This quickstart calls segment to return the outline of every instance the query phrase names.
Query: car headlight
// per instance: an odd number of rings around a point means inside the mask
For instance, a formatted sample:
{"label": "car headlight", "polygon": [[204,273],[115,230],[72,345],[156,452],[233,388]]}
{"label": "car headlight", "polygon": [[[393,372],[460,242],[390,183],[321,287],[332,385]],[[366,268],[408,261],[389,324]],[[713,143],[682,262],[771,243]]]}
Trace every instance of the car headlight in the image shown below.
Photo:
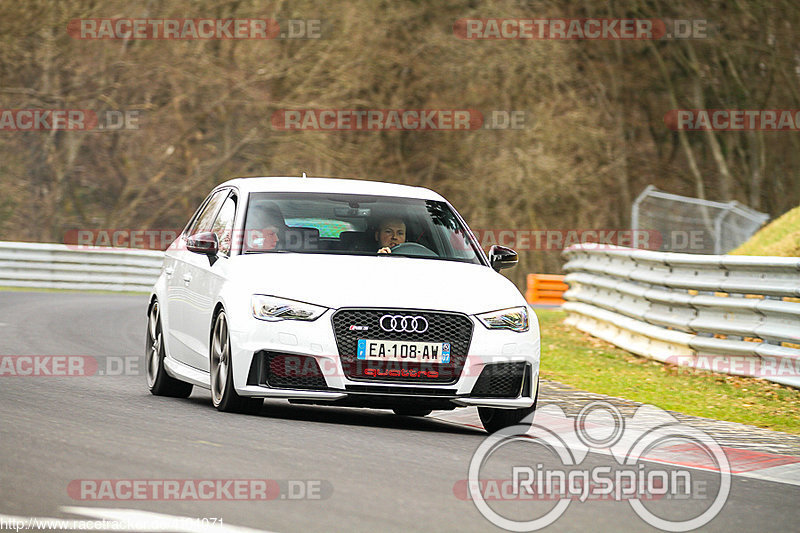
{"label": "car headlight", "polygon": [[529,328],[528,309],[522,306],[475,315],[487,329],[509,329],[518,332],[526,332]]}
{"label": "car headlight", "polygon": [[252,300],[252,306],[253,316],[258,319],[268,321],[294,320],[311,321],[315,320],[325,312],[327,308],[315,305],[277,297],[265,295],[253,295]]}

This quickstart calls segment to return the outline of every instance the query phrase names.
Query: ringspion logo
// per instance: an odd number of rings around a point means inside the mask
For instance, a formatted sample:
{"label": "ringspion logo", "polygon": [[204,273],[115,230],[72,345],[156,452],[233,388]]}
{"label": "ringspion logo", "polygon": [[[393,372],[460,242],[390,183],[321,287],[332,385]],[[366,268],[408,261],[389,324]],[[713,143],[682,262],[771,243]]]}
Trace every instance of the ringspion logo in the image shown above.
{"label": "ringspion logo", "polygon": [[[489,436],[479,445],[470,462],[467,479],[456,481],[453,487],[455,498],[472,501],[480,513],[491,523],[510,531],[535,531],[551,525],[561,517],[573,502],[600,501],[627,502],[639,518],[653,527],[669,531],[689,531],[706,525],[717,516],[727,501],[731,486],[731,468],[724,449],[705,432],[681,422],[667,412],[650,405],[643,405],[630,417],[624,417],[614,405],[603,401],[587,402],[575,418],[567,417],[559,406],[547,405],[518,426],[508,427]],[[690,470],[673,463],[665,466],[676,454],[690,454],[704,468]],[[600,465],[588,458],[590,453],[604,453],[614,458],[609,464]],[[506,506],[490,506],[487,501],[507,501]],[[519,446],[527,447],[531,452],[520,455]],[[516,450],[506,457],[507,450]],[[548,420],[540,424],[534,420]]]}

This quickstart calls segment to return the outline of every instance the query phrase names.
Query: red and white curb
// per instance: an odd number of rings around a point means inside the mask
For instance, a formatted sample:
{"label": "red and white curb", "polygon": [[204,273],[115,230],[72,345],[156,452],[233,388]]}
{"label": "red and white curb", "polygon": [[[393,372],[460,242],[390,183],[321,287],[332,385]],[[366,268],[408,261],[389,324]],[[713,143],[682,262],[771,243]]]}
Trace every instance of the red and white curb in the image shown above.
{"label": "red and white curb", "polygon": [[[800,457],[727,446],[721,441],[720,445],[728,460],[731,474],[738,477],[750,478],[786,484],[800,486]],[[701,470],[718,471],[714,462],[705,454],[692,445],[677,444],[669,446],[662,446],[642,459],[652,462]],[[436,412],[429,417],[458,425],[483,429],[476,407],[471,407],[450,412]],[[574,431],[574,419],[565,419],[553,416],[548,413],[537,411],[534,420],[536,425],[546,428],[556,434],[565,435]],[[590,452],[612,455],[611,449],[606,448],[592,448]],[[531,431],[531,438],[536,438],[535,432]],[[600,427],[595,423],[590,426]]]}

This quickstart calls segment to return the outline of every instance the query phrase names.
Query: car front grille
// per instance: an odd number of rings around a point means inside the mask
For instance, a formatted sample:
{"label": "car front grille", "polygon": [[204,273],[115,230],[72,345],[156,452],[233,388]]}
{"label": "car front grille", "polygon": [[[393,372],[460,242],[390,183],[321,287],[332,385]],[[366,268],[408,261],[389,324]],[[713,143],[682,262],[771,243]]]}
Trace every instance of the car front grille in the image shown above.
{"label": "car front grille", "polygon": [[[350,379],[364,381],[405,382],[439,384],[456,382],[461,374],[466,360],[472,336],[473,326],[472,322],[465,314],[399,309],[342,309],[333,314],[332,320],[337,346],[345,375]],[[397,341],[451,343],[450,363],[427,363],[399,361],[366,361],[357,359],[357,345],[359,339]],[[428,328],[423,333],[390,331],[385,331],[379,323],[384,315],[422,317],[428,322]]]}
{"label": "car front grille", "polygon": [[517,398],[522,392],[522,386],[527,367],[527,363],[523,362],[514,362],[512,363],[501,363],[487,364],[482,371],[473,388],[470,396],[484,398]]}

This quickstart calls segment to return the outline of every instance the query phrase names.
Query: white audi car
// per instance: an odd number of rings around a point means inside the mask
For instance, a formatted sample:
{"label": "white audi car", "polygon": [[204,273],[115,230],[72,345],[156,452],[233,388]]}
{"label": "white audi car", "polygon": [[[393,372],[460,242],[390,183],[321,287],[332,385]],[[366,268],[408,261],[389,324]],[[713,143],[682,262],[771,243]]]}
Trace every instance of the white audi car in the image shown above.
{"label": "white audi car", "polygon": [[148,306],[147,381],[152,394],[187,398],[195,385],[211,390],[213,405],[221,411],[258,412],[265,398],[285,399],[291,402],[388,409],[405,416],[423,416],[433,411],[476,405],[485,428],[490,432],[518,423],[535,410],[538,388],[540,342],[537,317],[514,285],[497,272],[518,262],[515,251],[494,245],[487,257],[459,214],[443,197],[427,189],[372,181],[320,178],[275,177],[271,178],[236,178],[214,188],[168,251]]}

